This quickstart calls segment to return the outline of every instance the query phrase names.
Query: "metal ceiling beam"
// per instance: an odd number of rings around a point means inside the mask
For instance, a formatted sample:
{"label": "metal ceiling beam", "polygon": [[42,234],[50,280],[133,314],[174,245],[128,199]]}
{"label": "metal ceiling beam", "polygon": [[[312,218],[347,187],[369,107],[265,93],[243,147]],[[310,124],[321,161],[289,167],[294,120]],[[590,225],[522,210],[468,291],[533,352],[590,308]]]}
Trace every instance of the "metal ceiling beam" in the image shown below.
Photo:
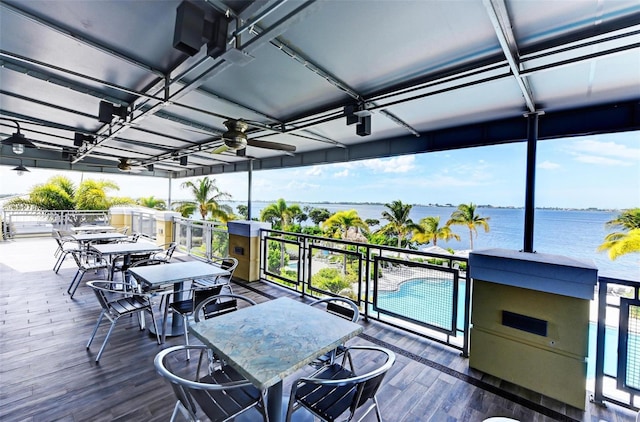
{"label": "metal ceiling beam", "polygon": [[512,31],[512,26],[504,0],[482,0],[487,11],[500,45],[515,79],[522,94],[527,107],[530,113],[536,111],[536,105],[528,82],[525,77],[520,74],[521,70],[518,48],[515,37]]}
{"label": "metal ceiling beam", "polygon": [[[344,162],[411,154],[432,152],[527,141],[527,119],[517,117],[429,132],[422,132],[420,138],[409,136],[385,139],[368,143],[352,145],[344,149],[329,149],[297,154],[293,157],[286,156],[254,160],[253,170],[277,169]],[[640,131],[640,100],[589,107],[572,109],[545,114],[540,120],[538,138],[542,140],[593,134],[633,131]],[[242,172],[248,171],[248,165],[246,161],[231,164],[210,166],[203,170],[208,174],[216,174]],[[175,175],[180,178],[200,175],[186,170]]]}

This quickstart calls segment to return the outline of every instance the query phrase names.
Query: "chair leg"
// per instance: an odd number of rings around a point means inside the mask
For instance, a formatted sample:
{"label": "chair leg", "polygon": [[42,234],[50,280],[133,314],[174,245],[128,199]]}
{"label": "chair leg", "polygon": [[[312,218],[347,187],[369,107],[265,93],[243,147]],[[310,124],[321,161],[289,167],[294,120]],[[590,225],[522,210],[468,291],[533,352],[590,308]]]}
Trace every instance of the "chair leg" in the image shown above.
{"label": "chair leg", "polygon": [[[181,314],[181,316],[183,320],[183,325],[185,340],[185,345],[189,347],[188,327],[187,315],[185,314]],[[186,356],[187,360],[190,360],[190,352],[188,348],[186,350]]]}
{"label": "chair leg", "polygon": [[71,295],[71,299],[73,296],[72,289],[75,293],[74,284],[75,284],[77,279],[81,273],[82,269],[78,269],[68,288],[67,293]]}
{"label": "chair leg", "polygon": [[106,311],[104,310],[103,309],[98,319],[94,329],[90,338],[86,346],[86,347],[88,350],[96,334],[103,317],[104,316]]}
{"label": "chair leg", "polygon": [[149,307],[150,309],[151,317],[153,325],[153,326],[155,330],[157,341],[158,344],[161,344],[161,339],[157,324],[153,310],[151,303]]}
{"label": "chair leg", "polygon": [[118,319],[114,319],[112,322],[101,347],[96,358],[96,363],[98,363],[103,352],[114,327]]}
{"label": "chair leg", "polygon": [[56,274],[57,274],[60,267],[62,263],[62,255],[59,255],[57,258],[56,262],[54,265],[53,269]]}
{"label": "chair leg", "polygon": [[[72,299],[75,293],[75,292],[79,286],[82,279],[84,275],[85,271],[81,270],[78,270],[78,272],[79,278],[78,278],[74,288],[73,289],[70,293],[70,296]],[[75,281],[75,278],[74,279]]]}

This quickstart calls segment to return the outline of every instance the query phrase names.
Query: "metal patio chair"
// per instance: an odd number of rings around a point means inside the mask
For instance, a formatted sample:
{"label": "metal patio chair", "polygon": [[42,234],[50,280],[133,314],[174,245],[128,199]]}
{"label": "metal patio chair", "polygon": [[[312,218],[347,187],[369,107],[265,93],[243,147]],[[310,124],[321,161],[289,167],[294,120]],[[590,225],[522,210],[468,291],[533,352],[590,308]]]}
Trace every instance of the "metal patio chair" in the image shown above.
{"label": "metal patio chair", "polygon": [[[342,297],[327,297],[310,303],[310,306],[322,308],[327,312],[356,323],[359,319],[359,310],[357,305],[349,299]],[[310,365],[317,368],[331,363],[345,353],[346,347],[343,345],[339,345],[336,349],[321,356],[316,359],[309,364]]]}
{"label": "metal patio chair", "polygon": [[67,293],[69,293],[72,299],[85,273],[89,271],[97,271],[102,270],[106,271],[108,276],[110,269],[110,264],[98,253],[90,250],[86,251],[75,250],[70,252],[74,259],[78,267],[78,269],[68,288]]}
{"label": "metal patio chair", "polygon": [[[160,344],[160,340],[152,305],[150,299],[150,295],[137,292],[137,286],[132,284],[118,283],[123,285],[122,290],[114,290],[110,281],[91,281],[86,284],[92,288],[102,308],[101,312],[91,336],[86,346],[89,349],[103,318],[106,317],[111,323],[102,345],[95,360],[98,364],[109,338],[115,325],[120,318],[127,315],[138,314],[145,311],[150,313],[155,330],[158,344]],[[144,330],[144,314],[141,314],[139,321],[141,330]]]}
{"label": "metal patio chair", "polygon": [[[255,408],[260,414],[263,421],[269,421],[266,413],[264,393],[259,390],[232,368],[228,366],[213,368],[209,367],[207,358],[209,349],[202,345],[183,345],[167,348],[155,355],[154,364],[157,372],[169,382],[177,398],[171,418],[173,422],[179,413],[190,421],[200,420],[198,414],[203,413],[213,422],[220,422],[232,420],[239,415]],[[178,356],[184,350],[189,351],[199,352],[198,365],[179,360]],[[248,420],[258,420],[257,415]]]}
{"label": "metal patio chair", "polygon": [[[356,346],[346,348],[342,364],[334,363],[324,367],[309,377],[302,377],[293,383],[287,412],[286,421],[290,422],[293,413],[302,406],[323,421],[332,422],[337,420],[340,416],[348,412],[347,421],[353,420],[357,410],[367,404],[367,408],[357,421],[362,421],[370,411],[375,410],[378,422],[382,421],[376,394],[387,372],[395,362],[395,354],[391,351],[382,347]],[[364,372],[358,375],[355,370],[346,368],[344,364],[348,359],[353,369],[354,351],[359,358],[357,363],[362,364]]]}
{"label": "metal patio chair", "polygon": [[233,276],[233,274],[238,265],[238,259],[231,257],[227,257],[225,258],[213,258],[211,261],[212,264],[218,266],[223,269],[227,270],[230,274],[227,276],[222,276],[211,278],[207,278],[197,279],[193,281],[194,285],[201,287],[207,287],[213,285],[222,285],[228,289],[229,293],[233,293],[233,290],[230,284]]}

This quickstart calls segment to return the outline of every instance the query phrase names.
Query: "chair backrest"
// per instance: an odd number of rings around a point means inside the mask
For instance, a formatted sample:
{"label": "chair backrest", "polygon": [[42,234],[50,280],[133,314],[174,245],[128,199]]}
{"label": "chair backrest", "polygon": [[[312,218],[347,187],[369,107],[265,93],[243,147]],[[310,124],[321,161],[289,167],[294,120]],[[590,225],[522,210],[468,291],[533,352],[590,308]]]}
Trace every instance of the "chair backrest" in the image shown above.
{"label": "chair backrest", "polygon": [[[317,378],[309,377],[300,378],[292,387],[292,397],[297,397],[297,388],[305,398],[304,405],[318,415],[326,414],[330,411],[342,413],[348,409],[352,416],[355,411],[369,400],[374,398],[387,372],[393,365],[396,358],[394,353],[386,348],[371,346],[351,346],[346,349],[342,365],[333,364],[324,368],[319,374]],[[348,359],[350,363],[354,360],[352,355],[354,351],[364,352],[363,358],[358,360],[358,363],[365,363],[361,369],[368,371],[358,376],[354,370],[347,369],[344,365]],[[313,391],[313,395],[307,395]],[[337,399],[342,403],[336,403]],[[385,360],[380,364],[381,359]]]}
{"label": "chair backrest", "polygon": [[192,292],[193,313],[199,304],[208,299],[214,296],[219,295],[222,289],[223,285],[214,285],[204,288],[194,288]]}
{"label": "chair backrest", "polygon": [[[247,380],[230,367],[225,367],[225,369],[209,370],[206,359],[209,355],[208,347],[201,345],[181,345],[167,348],[159,352],[154,359],[154,365],[157,373],[169,382],[182,408],[188,412],[193,420],[199,420],[195,414],[196,409],[195,402],[199,405],[203,412],[212,420],[231,420],[235,416],[254,406],[259,405],[258,409],[266,420],[264,401],[259,391]],[[182,365],[172,356],[186,350],[199,352],[198,365]]]}
{"label": "chair backrest", "polygon": [[[86,283],[94,292],[102,308],[107,311],[111,311],[111,304],[116,300],[126,296],[127,297],[136,296],[137,286],[130,283],[119,283],[117,284],[123,286],[122,290],[116,290],[112,289],[112,281],[104,281],[94,280]],[[119,314],[127,313],[127,309],[120,306],[114,311]],[[135,310],[132,306],[131,311]]]}
{"label": "chair backrest", "polygon": [[326,311],[335,315],[354,322],[357,322],[359,318],[359,310],[357,305],[352,301],[346,298],[340,297],[329,297],[312,302],[309,306],[322,307],[324,306]]}
{"label": "chair backrest", "polygon": [[198,304],[194,311],[194,320],[198,322],[228,313],[232,312],[244,307],[256,305],[257,303],[251,299],[245,296],[234,294],[218,294],[218,295],[210,297]]}
{"label": "chair backrest", "polygon": [[128,226],[124,226],[116,229],[116,233],[120,233],[121,234],[126,235],[128,234],[129,228]]}

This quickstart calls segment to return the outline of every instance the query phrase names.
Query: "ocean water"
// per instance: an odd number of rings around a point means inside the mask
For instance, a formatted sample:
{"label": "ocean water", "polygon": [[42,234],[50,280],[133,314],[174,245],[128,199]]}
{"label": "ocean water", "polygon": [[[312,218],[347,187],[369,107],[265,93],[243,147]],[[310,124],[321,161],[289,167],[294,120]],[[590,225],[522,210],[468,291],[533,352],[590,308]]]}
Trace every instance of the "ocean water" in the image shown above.
{"label": "ocean water", "polygon": [[[599,275],[640,281],[640,254],[627,254],[611,262],[606,253],[596,250],[610,231],[605,228],[605,223],[615,218],[620,212],[612,211],[560,210],[539,209],[535,212],[533,245],[536,252],[560,255],[582,260],[596,265]],[[518,250],[523,249],[524,217],[524,210],[507,208],[478,208],[476,212],[483,217],[489,217],[490,232],[485,232],[480,227],[474,239],[474,249],[499,248]],[[382,205],[372,204],[318,204],[298,203],[301,207],[308,206],[328,209],[332,213],[337,211],[355,209],[362,219],[379,219],[382,225],[387,222],[380,217],[386,208]],[[446,222],[456,207],[447,207],[413,206],[410,216],[416,222],[427,216],[440,216],[442,223]],[[438,246],[460,250],[469,249],[469,230],[461,226],[453,226],[453,231],[460,236],[461,241],[438,242]],[[268,202],[252,202],[252,216],[258,217],[261,210],[269,204]],[[234,208],[238,205],[247,203],[237,202],[228,202]]]}

